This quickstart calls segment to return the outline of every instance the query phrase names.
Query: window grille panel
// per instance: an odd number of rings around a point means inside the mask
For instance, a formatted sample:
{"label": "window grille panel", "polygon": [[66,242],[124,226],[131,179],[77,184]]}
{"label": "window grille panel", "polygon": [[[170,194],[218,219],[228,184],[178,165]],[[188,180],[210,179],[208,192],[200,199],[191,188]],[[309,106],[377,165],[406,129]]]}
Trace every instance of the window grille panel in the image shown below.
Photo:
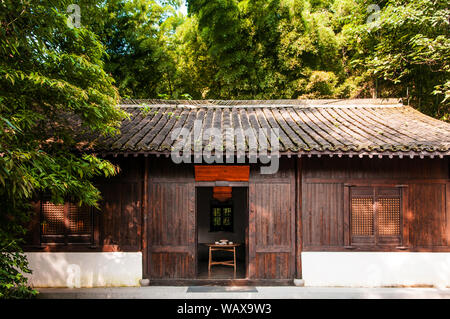
{"label": "window grille panel", "polygon": [[401,243],[402,228],[401,221],[402,208],[401,199],[401,190],[397,187],[380,186],[382,187],[363,186],[351,187],[350,200],[350,221],[351,227],[350,229],[351,243],[359,245],[397,245]]}
{"label": "window grille panel", "polygon": [[42,202],[42,212],[43,216],[42,227],[42,235],[60,235],[64,234],[64,205],[56,205],[50,202]]}
{"label": "window grille panel", "polygon": [[91,210],[89,207],[80,207],[71,203],[67,203],[63,205],[56,205],[48,201],[43,201],[41,204],[41,242],[46,243],[62,244],[75,243],[88,243],[92,241],[93,225]]}
{"label": "window grille panel", "polygon": [[68,210],[68,234],[89,234],[92,230],[92,223],[90,211],[89,207],[80,207],[74,204],[70,203]]}
{"label": "window grille panel", "polygon": [[352,236],[374,236],[374,221],[373,198],[371,197],[353,197],[351,200],[351,214]]}
{"label": "window grille panel", "polygon": [[378,231],[379,236],[400,236],[400,198],[379,198],[378,201],[377,213]]}

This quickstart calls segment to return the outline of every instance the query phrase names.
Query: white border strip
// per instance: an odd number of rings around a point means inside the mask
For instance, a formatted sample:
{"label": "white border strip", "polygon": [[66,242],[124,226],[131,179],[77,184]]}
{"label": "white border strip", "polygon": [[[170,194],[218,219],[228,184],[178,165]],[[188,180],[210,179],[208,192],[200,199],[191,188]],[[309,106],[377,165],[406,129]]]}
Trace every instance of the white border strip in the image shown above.
{"label": "white border strip", "polygon": [[439,288],[450,287],[450,253],[424,252],[302,252],[302,273],[306,286],[331,286],[354,287],[380,287],[403,286],[435,286]]}

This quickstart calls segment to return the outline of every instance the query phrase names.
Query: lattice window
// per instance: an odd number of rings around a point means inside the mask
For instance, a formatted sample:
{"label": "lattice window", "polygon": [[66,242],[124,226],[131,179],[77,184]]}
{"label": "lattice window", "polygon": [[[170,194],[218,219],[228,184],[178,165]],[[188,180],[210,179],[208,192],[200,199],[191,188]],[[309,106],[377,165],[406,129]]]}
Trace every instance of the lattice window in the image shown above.
{"label": "lattice window", "polygon": [[356,197],[352,199],[351,205],[352,219],[352,235],[357,236],[374,236],[374,211],[373,207],[374,205],[373,198],[369,197]]}
{"label": "lattice window", "polygon": [[70,203],[68,209],[67,223],[68,225],[68,232],[71,234],[89,234],[92,230],[92,225],[91,214],[90,210],[86,207],[80,207],[74,204]]}
{"label": "lattice window", "polygon": [[396,236],[400,235],[400,198],[379,198],[378,201],[377,219],[378,227],[378,234],[381,236]]}
{"label": "lattice window", "polygon": [[61,205],[57,205],[47,201],[43,201],[41,204],[41,241],[48,243],[91,243],[93,230],[92,215],[91,209],[87,207],[80,207],[72,203],[66,203]]}
{"label": "lattice window", "polygon": [[42,222],[42,234],[47,235],[55,235],[64,234],[65,225],[64,224],[64,205],[56,205],[50,202],[43,202],[41,208],[43,221]]}
{"label": "lattice window", "polygon": [[351,240],[353,244],[399,244],[401,240],[401,193],[399,188],[391,187],[352,187],[350,195],[350,212],[351,234]]}

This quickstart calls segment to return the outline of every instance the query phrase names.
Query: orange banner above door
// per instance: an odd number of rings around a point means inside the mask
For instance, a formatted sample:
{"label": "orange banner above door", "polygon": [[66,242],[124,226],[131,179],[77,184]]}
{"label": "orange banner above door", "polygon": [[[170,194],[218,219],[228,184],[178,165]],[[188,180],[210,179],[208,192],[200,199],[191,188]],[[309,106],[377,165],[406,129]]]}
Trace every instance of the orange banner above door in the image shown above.
{"label": "orange banner above door", "polygon": [[249,181],[249,171],[250,169],[248,165],[235,166],[223,165],[215,165],[211,166],[207,165],[195,165],[195,180],[198,181]]}

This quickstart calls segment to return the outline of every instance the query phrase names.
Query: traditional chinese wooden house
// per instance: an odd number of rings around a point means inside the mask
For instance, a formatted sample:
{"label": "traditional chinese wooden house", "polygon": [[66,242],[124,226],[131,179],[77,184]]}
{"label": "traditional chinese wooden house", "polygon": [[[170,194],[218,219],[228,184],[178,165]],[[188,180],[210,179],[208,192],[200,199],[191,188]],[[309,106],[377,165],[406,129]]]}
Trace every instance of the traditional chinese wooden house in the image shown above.
{"label": "traditional chinese wooden house", "polygon": [[[177,284],[292,284],[302,279],[307,286],[362,286],[431,285],[450,286],[450,185],[449,180],[450,124],[429,117],[395,100],[326,100],[222,101],[181,101],[135,100],[121,106],[132,115],[122,123],[122,135],[98,142],[97,154],[121,166],[121,172],[117,177],[97,181],[104,199],[99,210],[80,208],[73,204],[56,206],[43,200],[35,204],[37,213],[26,250],[33,270],[32,283],[36,286],[105,286],[138,285],[142,277],[154,285]],[[279,170],[274,174],[262,174],[260,167],[268,164],[243,162],[208,164],[204,162],[174,164],[171,155],[174,142],[173,133],[178,129],[193,130],[195,120],[202,120],[202,129],[217,128],[225,137],[227,127],[238,131],[279,128]],[[204,273],[208,257],[206,244],[225,239],[240,244],[237,254],[238,274],[228,273],[226,267],[214,266],[211,275]],[[243,149],[248,155],[248,140],[241,146],[233,139],[232,151]]]}

